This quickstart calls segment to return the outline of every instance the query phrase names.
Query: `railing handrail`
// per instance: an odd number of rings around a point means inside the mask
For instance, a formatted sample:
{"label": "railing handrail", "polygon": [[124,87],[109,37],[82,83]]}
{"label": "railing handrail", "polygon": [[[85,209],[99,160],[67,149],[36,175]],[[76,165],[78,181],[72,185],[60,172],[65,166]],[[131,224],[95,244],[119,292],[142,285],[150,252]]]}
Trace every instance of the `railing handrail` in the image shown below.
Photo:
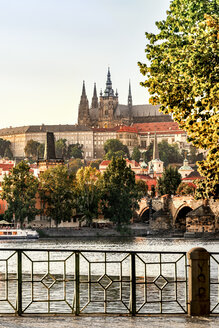
{"label": "railing handrail", "polygon": [[[176,251],[143,251],[135,250],[137,251],[129,250],[123,250],[125,251],[116,250],[98,249],[100,250],[94,249],[96,250],[90,249],[72,249],[64,248],[66,249],[54,248],[36,248],[38,249],[32,248],[0,248],[0,251],[32,251],[36,252],[43,251],[50,251],[69,252],[88,252],[97,253],[101,252],[106,253],[115,253],[124,254],[122,253],[134,254],[138,253],[143,254],[147,253],[148,254],[179,254],[186,255],[187,253],[188,252]],[[211,253],[210,251],[210,254],[219,254],[219,253]]]}
{"label": "railing handrail", "polygon": [[[209,252],[201,247],[192,248],[189,252],[161,250],[133,250],[66,248],[30,248],[26,247],[10,248],[0,248],[0,253],[6,254],[1,258],[3,271],[0,279],[5,285],[4,297],[0,299],[0,304],[5,300],[18,315],[24,314],[34,304],[38,302],[46,302],[47,312],[41,313],[51,313],[50,304],[63,301],[71,313],[78,315],[85,312],[87,307],[99,301],[104,307],[104,313],[108,313],[108,306],[113,302],[120,302],[120,306],[131,315],[141,314],[140,311],[145,307],[144,311],[149,311],[147,307],[155,304],[160,306],[160,310],[155,309],[156,313],[166,313],[165,304],[175,304],[176,313],[187,313],[191,315],[200,315],[219,314],[219,299],[215,289],[211,303],[210,294],[215,285],[219,286],[219,281],[215,279],[215,268],[219,270],[219,252]],[[16,305],[11,304],[9,294],[10,282],[17,284]],[[50,298],[50,288],[52,293],[54,292],[53,285],[60,287],[57,283],[62,283],[63,293],[61,298]],[[39,285],[46,293],[48,297],[40,299],[35,298],[35,287]],[[9,276],[9,264],[16,265],[17,262],[16,276]],[[30,286],[30,301],[22,291],[22,285]],[[40,277],[35,265],[41,262],[46,262]],[[106,295],[114,294],[110,289],[112,284],[116,284],[115,299],[108,299]],[[57,276],[59,272],[53,262],[61,262],[61,277]],[[85,261],[86,265],[86,279],[79,279],[84,274],[84,267],[79,265]],[[108,265],[117,264],[117,271],[108,270]],[[169,275],[169,271],[165,269],[169,263],[173,272]],[[97,269],[97,274],[93,271],[98,264],[104,265]],[[155,288],[156,299],[150,299]],[[26,279],[25,275],[27,267],[30,278]],[[43,260],[39,258],[37,253],[43,253]],[[182,300],[179,293],[183,289]],[[169,291],[170,298],[164,295]],[[101,290],[103,298],[99,299]],[[8,261],[14,257],[16,261]],[[84,303],[80,306],[80,298]],[[70,282],[69,294],[67,287]],[[127,293],[122,292],[127,289]],[[115,256],[120,254],[124,256]],[[67,262],[69,260],[74,262]]]}

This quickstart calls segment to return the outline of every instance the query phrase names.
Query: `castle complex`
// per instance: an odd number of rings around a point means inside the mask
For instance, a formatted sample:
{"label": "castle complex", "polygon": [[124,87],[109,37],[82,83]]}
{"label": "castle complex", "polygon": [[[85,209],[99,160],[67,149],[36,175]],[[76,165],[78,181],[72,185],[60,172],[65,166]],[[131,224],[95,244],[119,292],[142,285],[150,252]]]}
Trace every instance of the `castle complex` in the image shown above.
{"label": "castle complex", "polygon": [[114,92],[112,86],[110,70],[108,69],[107,79],[104,94],[101,89],[99,100],[97,96],[96,84],[94,84],[94,88],[93,95],[90,108],[85,88],[85,82],[83,82],[82,93],[78,113],[78,125],[82,126],[86,126],[100,128],[112,128],[119,125],[131,125],[134,123],[159,122],[168,122],[172,121],[170,116],[159,112],[159,106],[154,106],[149,104],[143,105],[133,105],[130,81],[129,83],[128,98],[127,105],[119,104],[118,91]]}
{"label": "castle complex", "polygon": [[10,141],[12,153],[15,158],[25,158],[24,148],[29,140],[34,140],[45,144],[47,132],[53,132],[56,140],[62,139],[66,139],[66,144],[79,144],[83,147],[84,159],[101,159],[104,155],[104,144],[107,139],[118,139],[128,148],[131,155],[134,147],[139,147],[141,151],[145,151],[146,149],[154,139],[155,130],[158,142],[165,140],[170,144],[177,143],[180,149],[190,148],[186,141],[186,133],[178,128],[178,124],[172,121],[171,116],[159,112],[159,106],[154,106],[149,104],[139,105],[133,105],[131,86],[129,82],[127,105],[119,104],[118,92],[113,90],[112,86],[110,70],[108,70],[105,92],[101,91],[98,99],[96,85],[94,85],[93,95],[90,107],[85,88],[85,83],[83,82],[82,92],[78,112],[78,124],[72,125],[33,125],[0,129],[0,138]]}

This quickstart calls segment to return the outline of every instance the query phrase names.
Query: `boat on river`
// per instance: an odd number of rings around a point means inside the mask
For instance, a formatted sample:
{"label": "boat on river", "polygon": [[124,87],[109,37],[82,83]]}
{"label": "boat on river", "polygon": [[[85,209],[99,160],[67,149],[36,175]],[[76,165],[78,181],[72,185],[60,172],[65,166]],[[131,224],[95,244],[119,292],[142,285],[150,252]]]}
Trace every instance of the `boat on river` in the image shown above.
{"label": "boat on river", "polygon": [[37,231],[29,229],[9,228],[11,229],[5,228],[0,228],[0,240],[3,239],[38,239],[39,237],[39,235]]}
{"label": "boat on river", "polygon": [[38,239],[39,237],[39,235],[37,231],[29,229],[22,229],[15,226],[14,225],[13,223],[10,223],[6,221],[0,221],[0,240],[5,239]]}

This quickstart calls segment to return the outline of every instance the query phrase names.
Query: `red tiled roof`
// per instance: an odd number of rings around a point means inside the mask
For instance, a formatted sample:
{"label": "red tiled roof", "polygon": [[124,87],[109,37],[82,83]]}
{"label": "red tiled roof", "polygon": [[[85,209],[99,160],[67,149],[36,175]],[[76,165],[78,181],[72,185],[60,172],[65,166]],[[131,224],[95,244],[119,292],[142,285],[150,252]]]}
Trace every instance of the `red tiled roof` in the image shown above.
{"label": "red tiled roof", "polygon": [[186,183],[191,187],[195,188],[196,190],[197,187],[194,183],[190,182]]}
{"label": "red tiled roof", "polygon": [[91,129],[95,132],[117,132],[115,131],[119,130],[120,127],[118,126],[111,128],[93,128]]}
{"label": "red tiled roof", "polygon": [[111,161],[109,160],[103,160],[100,164],[99,166],[108,166],[109,165]]}
{"label": "red tiled roof", "polygon": [[134,160],[130,160],[126,159],[126,163],[129,164],[134,164],[135,167],[140,167],[140,164]]}
{"label": "red tiled roof", "polygon": [[152,132],[156,131],[157,133],[162,132],[162,133],[167,132],[165,133],[170,133],[174,131],[174,133],[178,132],[179,133],[185,133],[184,131],[179,129],[178,123],[174,122],[154,122],[152,123],[135,123],[131,126],[134,128],[138,130],[138,132],[142,133],[143,132]]}
{"label": "red tiled roof", "polygon": [[131,127],[129,126],[121,125],[123,126],[120,126],[118,131],[117,132],[117,133],[124,132],[134,133],[138,133],[138,129],[133,127],[132,125]]}
{"label": "red tiled roof", "polygon": [[30,164],[30,168],[34,169],[35,167],[35,169],[38,168],[37,164]]}
{"label": "red tiled roof", "polygon": [[148,175],[138,174],[135,175],[136,180],[141,180],[139,179],[148,180],[157,180]]}
{"label": "red tiled roof", "polygon": [[11,170],[14,166],[14,164],[0,163],[0,169],[4,170],[2,171],[7,171]]}
{"label": "red tiled roof", "polygon": [[[125,159],[127,164],[130,164],[131,166],[131,164],[135,166],[136,167],[140,167],[140,164],[137,162],[133,160],[131,160]],[[100,166],[108,166],[109,165],[111,161],[109,160],[103,160],[100,164]]]}
{"label": "red tiled roof", "polygon": [[199,179],[203,179],[205,178],[201,176],[198,171],[194,171],[192,172],[186,177],[182,179],[182,181],[187,180],[194,180]]}

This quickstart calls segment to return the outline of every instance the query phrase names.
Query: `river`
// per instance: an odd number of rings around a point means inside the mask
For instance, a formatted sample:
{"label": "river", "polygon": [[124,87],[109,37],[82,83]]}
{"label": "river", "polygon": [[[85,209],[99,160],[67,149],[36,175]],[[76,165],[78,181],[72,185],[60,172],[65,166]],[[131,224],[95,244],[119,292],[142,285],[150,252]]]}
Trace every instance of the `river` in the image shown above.
{"label": "river", "polygon": [[187,252],[194,247],[204,247],[207,251],[212,252],[219,252],[219,240],[213,241],[215,240],[188,239],[178,238],[180,239],[166,238],[156,238],[136,237],[132,238],[128,237],[116,237],[98,238],[94,237],[92,238],[82,237],[80,238],[70,238],[44,239],[44,238],[37,240],[18,240],[10,241],[4,240],[0,241],[0,248],[26,248],[30,249],[34,248],[39,249],[55,249],[61,248],[67,249],[100,250],[123,251],[157,251],[161,252],[166,251]]}

